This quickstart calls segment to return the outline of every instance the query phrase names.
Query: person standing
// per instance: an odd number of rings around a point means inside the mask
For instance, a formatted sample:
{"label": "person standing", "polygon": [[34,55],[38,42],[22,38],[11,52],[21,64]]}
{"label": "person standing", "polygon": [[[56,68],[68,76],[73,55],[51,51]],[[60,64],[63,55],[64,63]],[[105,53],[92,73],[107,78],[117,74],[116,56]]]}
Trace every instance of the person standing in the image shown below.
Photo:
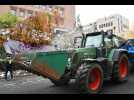
{"label": "person standing", "polygon": [[[5,65],[5,80],[8,80],[13,79],[13,74],[12,63],[11,59],[8,59],[7,63]],[[8,74],[9,72],[10,77],[9,79]]]}
{"label": "person standing", "polygon": [[[11,45],[12,42],[10,41],[10,37],[7,37],[7,41],[3,43],[4,49],[6,54],[4,58],[5,59],[5,78],[6,80],[13,79],[12,58],[11,56],[14,54],[14,50],[11,49],[12,46]],[[9,74],[8,74],[9,73]],[[10,76],[9,75],[10,75]],[[10,77],[10,78],[9,78]]]}

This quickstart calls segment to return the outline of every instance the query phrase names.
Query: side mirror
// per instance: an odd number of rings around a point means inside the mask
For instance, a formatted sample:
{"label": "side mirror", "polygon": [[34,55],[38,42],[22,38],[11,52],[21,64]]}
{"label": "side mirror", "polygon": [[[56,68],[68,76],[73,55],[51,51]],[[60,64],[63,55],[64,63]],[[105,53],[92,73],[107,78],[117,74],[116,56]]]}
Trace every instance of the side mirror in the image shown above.
{"label": "side mirror", "polygon": [[82,39],[81,35],[80,37],[75,37],[74,40],[74,47],[80,48],[81,43]]}
{"label": "side mirror", "polygon": [[73,43],[76,44],[76,40],[75,38]]}
{"label": "side mirror", "polygon": [[107,37],[110,39],[114,38],[113,37],[112,31],[107,31]]}
{"label": "side mirror", "polygon": [[107,36],[109,39],[112,39],[113,35],[111,34]]}
{"label": "side mirror", "polygon": [[100,46],[103,47],[104,46],[103,42]]}

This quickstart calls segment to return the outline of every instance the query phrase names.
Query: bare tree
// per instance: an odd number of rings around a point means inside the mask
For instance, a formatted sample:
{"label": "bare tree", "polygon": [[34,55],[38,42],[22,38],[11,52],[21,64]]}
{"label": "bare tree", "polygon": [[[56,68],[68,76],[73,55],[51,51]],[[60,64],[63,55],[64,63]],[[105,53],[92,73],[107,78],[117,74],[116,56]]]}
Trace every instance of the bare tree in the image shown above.
{"label": "bare tree", "polygon": [[51,44],[54,46],[56,46],[56,48],[60,50],[73,48],[73,39],[74,37],[72,32],[69,33],[59,34],[56,36],[55,37],[53,40]]}

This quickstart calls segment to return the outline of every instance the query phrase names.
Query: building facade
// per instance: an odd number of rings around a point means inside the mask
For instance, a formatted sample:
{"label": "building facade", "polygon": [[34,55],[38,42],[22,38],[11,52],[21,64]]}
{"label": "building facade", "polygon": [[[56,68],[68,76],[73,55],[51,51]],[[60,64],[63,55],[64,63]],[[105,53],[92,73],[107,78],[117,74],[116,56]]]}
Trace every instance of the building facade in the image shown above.
{"label": "building facade", "polygon": [[59,30],[60,28],[63,32],[63,30],[67,31],[66,30],[70,31],[74,29],[75,25],[75,6],[73,5],[0,5],[0,14],[3,14],[7,12],[10,12],[15,15],[21,18],[26,18],[32,15],[36,14],[36,12],[43,12],[43,11],[51,13],[53,11],[51,10],[57,8],[60,12],[60,17],[64,18],[63,19],[63,23],[56,28],[57,29]]}
{"label": "building facade", "polygon": [[90,33],[98,31],[97,30],[97,26],[96,22],[92,22],[94,23],[91,23],[87,25],[83,26],[84,33]]}
{"label": "building facade", "polygon": [[112,31],[113,33],[114,34],[120,36],[120,33],[125,32],[127,32],[129,29],[129,23],[128,19],[127,19],[124,17],[118,14],[114,14],[116,15],[112,15],[104,18],[99,18],[101,19],[96,20],[96,22],[92,23],[92,28],[90,24],[88,29],[91,31],[95,31],[93,32],[98,31]]}

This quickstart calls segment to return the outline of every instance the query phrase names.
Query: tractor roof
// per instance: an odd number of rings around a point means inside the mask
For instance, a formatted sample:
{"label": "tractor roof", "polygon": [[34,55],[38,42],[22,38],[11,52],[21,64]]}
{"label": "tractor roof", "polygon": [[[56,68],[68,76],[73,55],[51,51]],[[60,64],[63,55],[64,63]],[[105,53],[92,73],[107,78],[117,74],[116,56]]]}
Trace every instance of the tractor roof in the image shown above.
{"label": "tractor roof", "polygon": [[91,33],[87,33],[86,36],[93,36],[102,34],[102,32],[93,32]]}
{"label": "tractor roof", "polygon": [[[102,31],[98,32],[87,33],[86,36],[94,36],[102,34],[107,35],[109,33],[107,32],[102,32],[104,31],[100,32]],[[118,37],[119,37],[119,36],[112,34],[113,36]]]}

